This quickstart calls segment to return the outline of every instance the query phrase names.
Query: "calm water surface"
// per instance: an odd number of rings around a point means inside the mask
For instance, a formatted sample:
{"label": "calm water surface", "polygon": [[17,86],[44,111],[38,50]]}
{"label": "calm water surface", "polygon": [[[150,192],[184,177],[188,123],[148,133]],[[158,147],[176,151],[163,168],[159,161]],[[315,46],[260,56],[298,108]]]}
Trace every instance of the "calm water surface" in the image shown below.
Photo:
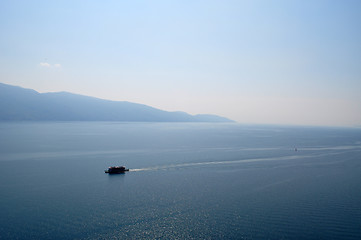
{"label": "calm water surface", "polygon": [[[361,239],[361,129],[333,128],[249,126],[234,124],[132,123],[82,122],[53,123],[37,122],[33,123],[0,123],[0,239],[215,239]],[[109,165],[125,165],[132,170],[126,174],[108,175],[103,172]]]}

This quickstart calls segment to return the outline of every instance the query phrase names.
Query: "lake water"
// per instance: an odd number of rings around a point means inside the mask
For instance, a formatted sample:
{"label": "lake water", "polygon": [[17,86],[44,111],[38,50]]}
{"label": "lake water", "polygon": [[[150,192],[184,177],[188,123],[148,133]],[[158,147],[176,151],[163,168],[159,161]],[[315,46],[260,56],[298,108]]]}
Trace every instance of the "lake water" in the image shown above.
{"label": "lake water", "polygon": [[[36,122],[32,123],[0,123],[0,239],[315,239],[361,239],[361,129],[350,128],[283,127],[279,126],[250,126],[235,124],[172,123],[61,122]],[[124,174],[108,175],[103,172],[110,165],[125,165],[132,170]]]}

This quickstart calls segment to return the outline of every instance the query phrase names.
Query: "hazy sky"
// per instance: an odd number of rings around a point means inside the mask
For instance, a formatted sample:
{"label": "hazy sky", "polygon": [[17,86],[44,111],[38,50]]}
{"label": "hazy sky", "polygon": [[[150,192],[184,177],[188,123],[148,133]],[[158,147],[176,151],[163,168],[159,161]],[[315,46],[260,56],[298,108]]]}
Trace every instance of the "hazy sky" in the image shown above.
{"label": "hazy sky", "polygon": [[220,0],[144,1],[33,1],[1,0],[0,5],[0,82],[34,89],[40,92],[65,91],[114,100],[137,102],[170,111],[184,111],[192,114],[209,113],[221,115],[243,123],[253,123],[361,126],[361,0],[333,0],[235,1]]}

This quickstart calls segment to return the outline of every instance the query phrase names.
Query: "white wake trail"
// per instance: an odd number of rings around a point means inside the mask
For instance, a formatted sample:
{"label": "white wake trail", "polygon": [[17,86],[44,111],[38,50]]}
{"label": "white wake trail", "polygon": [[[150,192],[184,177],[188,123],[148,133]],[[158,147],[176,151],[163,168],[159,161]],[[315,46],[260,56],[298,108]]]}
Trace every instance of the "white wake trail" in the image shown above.
{"label": "white wake trail", "polygon": [[255,162],[276,161],[280,161],[293,160],[311,158],[329,156],[334,155],[341,154],[340,152],[334,153],[311,154],[313,155],[293,155],[278,157],[261,158],[247,159],[234,160],[222,161],[197,162],[193,163],[186,163],[167,165],[150,167],[146,168],[133,169],[129,170],[135,172],[146,171],[154,171],[170,169],[175,168],[191,167],[196,166],[217,165],[227,165],[231,164],[250,163]]}

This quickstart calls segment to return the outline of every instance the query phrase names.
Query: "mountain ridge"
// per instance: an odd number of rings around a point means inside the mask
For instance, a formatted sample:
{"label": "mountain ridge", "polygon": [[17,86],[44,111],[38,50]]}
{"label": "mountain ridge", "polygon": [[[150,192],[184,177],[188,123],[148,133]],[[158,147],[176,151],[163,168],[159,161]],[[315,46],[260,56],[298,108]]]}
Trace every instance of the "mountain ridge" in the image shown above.
{"label": "mountain ridge", "polygon": [[116,121],[139,122],[233,122],[232,120],[212,114],[201,114],[193,115],[183,112],[170,112],[155,108],[144,104],[134,103],[126,101],[115,101],[67,92],[54,92],[40,93],[34,90],[6,84],[0,82],[0,121]]}

